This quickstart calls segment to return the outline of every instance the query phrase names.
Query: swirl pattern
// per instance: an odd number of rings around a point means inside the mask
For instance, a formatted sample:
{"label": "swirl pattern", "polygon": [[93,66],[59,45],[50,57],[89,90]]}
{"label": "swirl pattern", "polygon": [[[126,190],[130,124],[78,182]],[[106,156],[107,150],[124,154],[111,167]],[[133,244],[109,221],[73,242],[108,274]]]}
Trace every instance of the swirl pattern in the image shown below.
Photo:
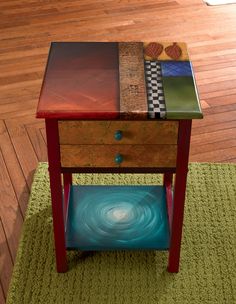
{"label": "swirl pattern", "polygon": [[83,250],[125,249],[157,248],[164,249],[168,248],[167,226],[167,218],[165,204],[165,192],[163,187],[157,186],[73,186],[71,192],[69,212],[68,216],[67,241],[71,246]]}

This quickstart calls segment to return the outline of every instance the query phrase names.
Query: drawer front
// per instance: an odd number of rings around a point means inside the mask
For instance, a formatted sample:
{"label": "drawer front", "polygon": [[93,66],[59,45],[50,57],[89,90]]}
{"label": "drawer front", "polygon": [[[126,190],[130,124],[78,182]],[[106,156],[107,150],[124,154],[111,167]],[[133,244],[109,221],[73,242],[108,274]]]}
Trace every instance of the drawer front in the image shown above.
{"label": "drawer front", "polygon": [[[61,166],[64,167],[160,167],[171,168],[176,166],[176,159],[177,145],[61,145]],[[123,159],[120,163],[116,163],[118,154]],[[118,161],[121,159],[118,156]]]}
{"label": "drawer front", "polygon": [[[151,121],[59,121],[59,134],[60,144],[64,145],[87,144],[108,144],[117,145],[138,144],[177,144],[178,130],[178,121],[156,121]],[[118,133],[118,139],[116,138]]]}

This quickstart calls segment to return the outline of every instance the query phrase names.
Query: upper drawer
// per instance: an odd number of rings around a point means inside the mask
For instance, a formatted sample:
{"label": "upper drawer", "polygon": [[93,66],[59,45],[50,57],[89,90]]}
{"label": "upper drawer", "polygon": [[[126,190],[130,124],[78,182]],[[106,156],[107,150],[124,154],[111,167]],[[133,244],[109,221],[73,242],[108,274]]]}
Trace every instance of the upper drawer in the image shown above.
{"label": "upper drawer", "polygon": [[59,132],[60,144],[135,144],[177,144],[178,130],[178,121],[106,121],[74,121],[59,121]]}

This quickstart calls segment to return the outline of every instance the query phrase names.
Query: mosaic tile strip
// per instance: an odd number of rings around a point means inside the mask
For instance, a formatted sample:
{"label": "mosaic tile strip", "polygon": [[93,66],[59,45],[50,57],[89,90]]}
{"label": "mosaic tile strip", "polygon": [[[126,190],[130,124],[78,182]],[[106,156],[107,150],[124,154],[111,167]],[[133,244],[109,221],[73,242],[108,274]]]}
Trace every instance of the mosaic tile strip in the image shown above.
{"label": "mosaic tile strip", "polygon": [[151,118],[165,118],[166,114],[166,109],[164,96],[162,80],[161,67],[160,63],[156,61],[147,61],[146,59],[145,64],[145,71],[146,79],[147,91],[148,113],[148,117]]}
{"label": "mosaic tile strip", "polygon": [[137,117],[147,118],[147,114],[148,110],[147,105],[146,88],[144,68],[143,51],[143,43],[135,42],[129,43],[119,43],[119,66],[120,88],[120,117],[126,119],[134,119]]}
{"label": "mosaic tile strip", "polygon": [[189,61],[160,61],[162,74],[163,77],[188,76],[192,77],[192,72],[191,65]]}

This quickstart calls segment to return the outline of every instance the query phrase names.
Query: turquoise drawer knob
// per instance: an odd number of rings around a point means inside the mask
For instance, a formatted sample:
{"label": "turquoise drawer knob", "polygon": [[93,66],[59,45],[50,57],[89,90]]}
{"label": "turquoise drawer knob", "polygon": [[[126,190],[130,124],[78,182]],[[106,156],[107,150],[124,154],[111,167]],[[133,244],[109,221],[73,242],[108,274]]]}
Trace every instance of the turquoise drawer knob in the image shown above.
{"label": "turquoise drawer knob", "polygon": [[121,164],[123,160],[123,156],[122,155],[118,153],[118,154],[115,155],[115,163],[117,164]]}
{"label": "turquoise drawer knob", "polygon": [[114,136],[117,141],[118,139],[118,141],[122,139],[123,133],[122,135],[122,131],[118,130],[116,131]]}

